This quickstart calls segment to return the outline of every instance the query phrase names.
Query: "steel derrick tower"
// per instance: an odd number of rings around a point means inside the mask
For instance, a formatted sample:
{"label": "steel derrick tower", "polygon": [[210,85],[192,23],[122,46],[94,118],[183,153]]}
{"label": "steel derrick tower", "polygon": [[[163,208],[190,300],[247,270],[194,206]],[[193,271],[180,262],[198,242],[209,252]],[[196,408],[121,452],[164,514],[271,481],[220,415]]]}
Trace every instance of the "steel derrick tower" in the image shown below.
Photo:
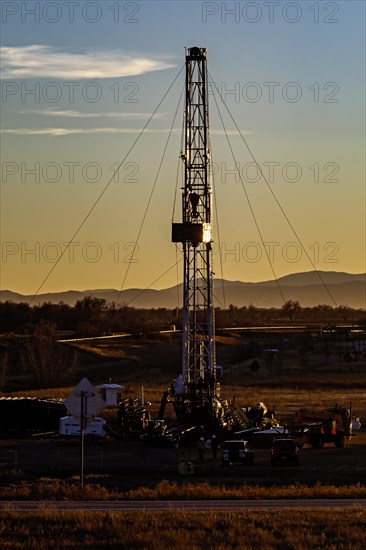
{"label": "steel derrick tower", "polygon": [[182,223],[173,223],[172,241],[182,243],[184,264],[183,330],[182,375],[184,383],[184,395],[180,408],[189,408],[192,414],[196,408],[212,415],[212,398],[216,395],[215,348],[213,293],[212,248],[212,195],[210,179],[209,122],[208,111],[207,61],[205,48],[191,47],[186,50],[185,111],[185,151],[181,155],[184,165],[184,186],[182,190]]}

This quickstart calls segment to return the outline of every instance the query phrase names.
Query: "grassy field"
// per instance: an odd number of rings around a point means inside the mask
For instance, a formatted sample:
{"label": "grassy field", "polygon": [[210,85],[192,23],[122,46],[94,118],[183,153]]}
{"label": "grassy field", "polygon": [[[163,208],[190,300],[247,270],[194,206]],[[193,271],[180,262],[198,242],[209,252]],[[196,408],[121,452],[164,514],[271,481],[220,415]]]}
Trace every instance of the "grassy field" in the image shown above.
{"label": "grassy field", "polygon": [[[13,550],[86,549],[104,548],[129,550],[174,548],[180,550],[205,548],[252,550],[358,550],[366,549],[366,509],[313,511],[307,510],[275,511],[161,512],[54,512],[51,508],[28,514],[13,512],[10,508],[0,514],[0,548]],[[331,356],[326,357],[314,352],[300,353],[296,346],[283,352],[281,364],[270,369],[263,360],[259,371],[253,372],[245,361],[238,360],[238,351],[243,342],[236,336],[218,341],[218,363],[224,365],[224,378],[221,389],[223,398],[232,399],[244,406],[263,402],[285,420],[301,407],[332,407],[335,403],[349,407],[366,423],[366,371],[365,359],[352,364],[341,361],[335,347]],[[16,473],[5,469],[0,474],[0,498],[4,500],[21,499],[35,500],[80,499],[92,500],[119,499],[163,499],[168,500],[201,498],[224,499],[349,498],[366,498],[366,484],[341,482],[337,485],[323,483],[289,482],[264,486],[233,481],[225,486],[218,477],[214,483],[204,483],[200,480],[166,481],[163,472],[156,483],[139,476],[139,485],[125,490],[117,489],[111,476],[107,487],[97,482],[93,476],[87,477],[82,495],[77,476],[62,481],[54,477],[34,479],[23,475],[20,466]],[[81,377],[87,376],[94,385],[110,380],[123,384],[125,397],[140,396],[142,384],[146,400],[150,401],[152,417],[157,412],[163,392],[180,372],[180,342],[173,340],[122,340],[111,345],[92,343],[79,346],[79,362],[75,378],[65,387],[26,391],[20,388],[28,387],[23,372],[8,372],[8,384],[13,390],[10,395],[25,395],[67,397]],[[277,342],[267,341],[260,344],[261,348],[277,346]],[[334,468],[338,478],[345,466],[337,463]],[[5,449],[18,448],[16,443],[4,446]],[[337,452],[332,449],[322,456],[330,456]],[[344,449],[346,458],[353,450]],[[6,451],[12,459],[14,455]]]}
{"label": "grassy field", "polygon": [[18,484],[6,485],[0,488],[0,500],[7,500],[103,500],[193,500],[210,499],[215,500],[242,499],[246,500],[257,499],[329,499],[366,498],[366,485],[360,483],[338,486],[323,484],[318,481],[315,485],[309,486],[298,482],[291,484],[279,486],[264,486],[252,485],[238,482],[232,486],[226,486],[222,483],[176,482],[163,479],[154,486],[141,485],[136,488],[124,491],[113,488],[108,488],[95,483],[88,483],[87,479],[82,490],[78,481],[61,481],[53,479],[47,479],[36,483],[22,482]]}
{"label": "grassy field", "polygon": [[189,511],[139,512],[56,512],[50,509],[28,514],[5,511],[0,516],[0,548],[12,550],[87,549],[103,548],[125,550],[158,550],[166,548],[174,548],[179,550],[211,548],[223,550],[235,549],[248,550],[312,550],[316,549],[335,550],[361,550],[366,548],[365,532],[366,514],[365,509],[312,511],[308,510],[276,511],[207,511],[193,512]]}

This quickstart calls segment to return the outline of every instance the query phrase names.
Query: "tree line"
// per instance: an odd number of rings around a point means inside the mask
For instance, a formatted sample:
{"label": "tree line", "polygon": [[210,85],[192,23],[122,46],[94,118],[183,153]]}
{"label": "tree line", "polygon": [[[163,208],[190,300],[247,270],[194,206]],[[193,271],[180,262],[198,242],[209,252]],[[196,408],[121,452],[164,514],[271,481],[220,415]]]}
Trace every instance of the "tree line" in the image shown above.
{"label": "tree line", "polygon": [[[178,329],[182,328],[182,309],[169,309],[165,308],[149,309],[142,309],[118,305],[113,302],[108,302],[104,299],[88,296],[71,306],[62,302],[55,304],[50,302],[32,306],[25,303],[15,303],[10,301],[0,302],[0,333],[34,333],[41,322],[46,321],[52,324],[55,331],[69,331],[79,337],[90,337],[98,335],[126,332],[136,333],[168,329],[173,326]],[[366,324],[366,310],[356,310],[344,305],[337,307],[321,304],[314,307],[303,307],[296,301],[289,300],[280,308],[258,308],[253,305],[242,307],[231,305],[227,308],[215,308],[215,320],[217,328],[252,326],[268,326],[285,323],[332,324]]]}

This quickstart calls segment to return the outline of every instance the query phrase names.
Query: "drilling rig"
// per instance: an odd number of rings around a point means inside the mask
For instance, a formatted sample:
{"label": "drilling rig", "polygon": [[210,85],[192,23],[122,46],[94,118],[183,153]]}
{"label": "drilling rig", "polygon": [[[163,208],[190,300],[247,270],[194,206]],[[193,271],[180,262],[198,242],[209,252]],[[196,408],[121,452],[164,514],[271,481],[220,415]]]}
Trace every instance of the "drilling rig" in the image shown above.
{"label": "drilling rig", "polygon": [[[256,408],[244,408],[220,396],[220,385],[216,378],[215,326],[213,296],[213,249],[212,215],[213,205],[211,180],[208,94],[207,49],[200,47],[186,48],[185,79],[184,145],[181,157],[184,167],[184,183],[182,189],[182,222],[172,224],[172,242],[182,245],[183,261],[183,311],[182,372],[163,395],[157,419],[150,421],[147,429],[142,436],[144,442],[163,445],[177,442],[184,433],[199,427],[211,433],[228,431],[236,429],[249,432],[272,423],[272,413],[260,402]],[[179,426],[167,426],[163,417],[168,401],[173,405]]]}
{"label": "drilling rig", "polygon": [[[163,394],[157,419],[151,421],[142,437],[145,443],[163,445],[178,441],[182,434],[197,427],[202,427],[211,433],[237,428],[243,430],[256,423],[250,420],[242,408],[220,397],[220,385],[216,378],[215,327],[213,297],[213,256],[212,213],[213,205],[211,179],[208,98],[207,48],[191,47],[186,49],[185,77],[184,150],[180,154],[184,167],[184,183],[182,189],[182,222],[172,224],[172,242],[182,245],[183,261],[183,313],[182,372]],[[168,402],[172,404],[177,418],[178,426],[168,427],[164,419],[165,410]]]}
{"label": "drilling rig", "polygon": [[213,297],[212,234],[212,191],[211,184],[208,97],[207,48],[191,47],[186,50],[185,107],[185,130],[184,134],[185,150],[180,154],[184,165],[184,185],[182,189],[182,222],[172,224],[172,242],[182,244],[184,271],[182,373],[177,382],[171,388],[169,397],[174,407],[179,422],[208,426],[220,425],[223,420],[223,408],[220,398],[220,387],[216,380],[215,355],[215,330]]}
{"label": "drilling rig", "polygon": [[[181,244],[183,255],[183,317],[182,372],[163,395],[157,419],[163,419],[167,402],[172,403],[178,422],[183,428],[202,427],[212,433],[236,429],[243,430],[260,427],[263,423],[263,407],[259,403],[260,416],[253,414],[251,418],[239,405],[220,398],[220,385],[216,378],[215,326],[213,296],[213,253],[212,212],[213,206],[211,181],[208,95],[207,48],[191,47],[186,50],[184,153],[180,154],[184,165],[184,184],[182,188],[182,222],[172,224],[172,242]],[[168,428],[163,435],[171,436]],[[157,428],[162,420],[158,420]]]}

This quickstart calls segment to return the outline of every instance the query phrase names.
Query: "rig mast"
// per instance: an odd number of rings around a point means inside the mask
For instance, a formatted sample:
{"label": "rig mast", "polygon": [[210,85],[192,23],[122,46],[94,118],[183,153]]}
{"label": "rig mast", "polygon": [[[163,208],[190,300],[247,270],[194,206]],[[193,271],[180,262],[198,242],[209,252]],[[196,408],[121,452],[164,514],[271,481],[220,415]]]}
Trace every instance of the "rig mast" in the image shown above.
{"label": "rig mast", "polygon": [[185,151],[181,155],[185,168],[185,179],[182,191],[182,223],[173,223],[172,234],[172,241],[182,243],[184,260],[183,348],[182,353],[182,374],[184,389],[175,395],[174,404],[178,418],[184,421],[189,419],[202,424],[217,417],[217,412],[219,387],[216,382],[215,355],[215,332],[213,298],[212,243],[212,193],[210,179],[210,167],[207,62],[205,48],[191,47],[186,52],[185,111]]}

